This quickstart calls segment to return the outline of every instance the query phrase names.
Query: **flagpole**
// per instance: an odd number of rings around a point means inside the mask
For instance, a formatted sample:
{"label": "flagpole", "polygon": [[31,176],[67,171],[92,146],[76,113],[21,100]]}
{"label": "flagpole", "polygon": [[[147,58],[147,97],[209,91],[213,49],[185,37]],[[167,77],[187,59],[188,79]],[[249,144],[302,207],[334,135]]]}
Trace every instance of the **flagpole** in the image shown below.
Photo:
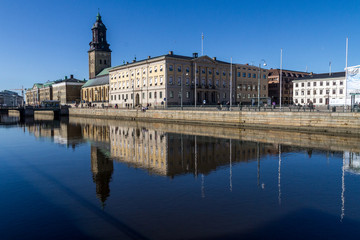
{"label": "flagpole", "polygon": [[202,32],[202,38],[201,45],[202,57],[203,55],[203,46],[204,34]]}
{"label": "flagpole", "polygon": [[345,97],[344,110],[345,110],[347,104],[348,90],[347,74],[348,62],[348,36],[346,39],[346,60],[345,75],[345,95],[346,93]]}
{"label": "flagpole", "polygon": [[281,51],[280,66],[280,104],[279,102],[280,106],[280,112],[282,108],[282,102],[281,104],[282,100],[282,49],[281,47]]}
{"label": "flagpole", "polygon": [[229,84],[230,90],[230,94],[229,98],[230,97],[229,105],[229,109],[231,112],[232,100],[232,58],[231,56],[230,71],[230,80]]}

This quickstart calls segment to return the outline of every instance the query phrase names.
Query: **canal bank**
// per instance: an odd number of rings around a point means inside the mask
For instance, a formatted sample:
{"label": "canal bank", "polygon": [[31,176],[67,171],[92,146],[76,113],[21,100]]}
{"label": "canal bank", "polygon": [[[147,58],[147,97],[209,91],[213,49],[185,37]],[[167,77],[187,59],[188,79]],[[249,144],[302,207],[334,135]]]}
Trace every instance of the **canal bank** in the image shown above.
{"label": "canal bank", "polygon": [[333,113],[311,112],[260,112],[238,111],[191,111],[169,110],[148,110],[145,112],[138,110],[106,109],[97,109],[69,108],[69,116],[106,119],[116,119],[155,122],[186,123],[201,125],[220,126],[227,126],[247,128],[266,129],[280,129],[293,131],[316,132],[339,134],[343,134],[360,135],[360,113]]}

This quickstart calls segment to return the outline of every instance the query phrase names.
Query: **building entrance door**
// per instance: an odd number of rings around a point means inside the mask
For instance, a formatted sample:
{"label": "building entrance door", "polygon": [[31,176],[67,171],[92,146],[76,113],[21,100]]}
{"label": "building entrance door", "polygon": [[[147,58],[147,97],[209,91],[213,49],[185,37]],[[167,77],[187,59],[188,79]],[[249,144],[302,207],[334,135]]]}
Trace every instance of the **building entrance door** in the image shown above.
{"label": "building entrance door", "polygon": [[138,106],[140,102],[139,101],[139,95],[137,92],[135,100],[135,106]]}

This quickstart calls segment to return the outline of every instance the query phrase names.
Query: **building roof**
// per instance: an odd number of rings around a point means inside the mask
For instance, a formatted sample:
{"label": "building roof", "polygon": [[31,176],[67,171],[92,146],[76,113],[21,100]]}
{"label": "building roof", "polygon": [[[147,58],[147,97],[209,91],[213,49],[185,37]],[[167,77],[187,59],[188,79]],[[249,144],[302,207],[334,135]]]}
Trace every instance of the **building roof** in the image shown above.
{"label": "building roof", "polygon": [[148,57],[148,58],[133,62],[115,66],[113,67],[107,68],[105,69],[96,76],[99,76],[104,71],[105,71],[104,74],[108,74],[110,70],[111,70],[118,67],[127,66],[131,65],[136,64],[150,60],[154,60],[155,59],[164,57],[175,58],[179,59],[192,60],[199,59],[205,57],[210,59],[215,62],[223,64],[230,64],[229,62],[221,61],[216,59],[210,58],[210,57],[206,55],[198,57],[197,55],[192,57],[180,55],[176,55],[172,53],[170,53],[168,54],[162,55],[154,57]]}
{"label": "building roof", "polygon": [[109,69],[110,71],[111,67],[107,68],[106,68],[101,71],[101,72],[96,75],[96,77],[103,76],[104,75],[108,75],[109,73]]}
{"label": "building roof", "polygon": [[93,79],[91,79],[85,83],[82,87],[83,88],[90,87],[94,86],[105,85],[109,84],[109,76],[108,74],[106,75],[99,76]]}
{"label": "building roof", "polygon": [[314,74],[306,76],[305,77],[299,78],[293,81],[310,80],[321,79],[332,78],[336,78],[345,77],[345,72],[335,72],[331,73],[331,75],[328,73]]}

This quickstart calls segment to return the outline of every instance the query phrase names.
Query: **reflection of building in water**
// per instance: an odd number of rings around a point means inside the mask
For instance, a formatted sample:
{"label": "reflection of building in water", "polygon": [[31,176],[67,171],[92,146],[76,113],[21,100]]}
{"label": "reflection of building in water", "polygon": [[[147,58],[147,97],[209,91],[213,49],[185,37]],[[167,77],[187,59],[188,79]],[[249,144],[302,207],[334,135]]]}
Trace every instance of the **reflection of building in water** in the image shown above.
{"label": "reflection of building in water", "polygon": [[99,149],[97,147],[91,146],[91,170],[93,174],[93,180],[96,185],[96,194],[104,207],[104,205],[106,200],[110,195],[110,189],[109,184],[111,180],[113,171],[113,162],[105,156],[105,154]]}
{"label": "reflection of building in water", "polygon": [[344,167],[345,171],[356,174],[360,174],[360,153],[350,152],[344,152],[345,165]]}
{"label": "reflection of building in water", "polygon": [[75,148],[79,144],[83,142],[81,131],[81,127],[76,125],[72,125],[55,121],[40,121],[30,125],[27,125],[27,129],[29,133],[33,134],[37,138],[48,138],[53,139],[54,142],[69,147]]}
{"label": "reflection of building in water", "polygon": [[82,134],[84,139],[89,140],[93,142],[104,143],[109,143],[110,141],[109,126],[101,126],[89,124],[87,124],[82,126]]}
{"label": "reflection of building in water", "polygon": [[[230,139],[223,139],[197,136],[197,141],[195,145],[195,136],[170,133],[142,128],[136,128],[121,126],[110,126],[110,138],[111,142],[110,146],[111,156],[120,161],[125,162],[133,166],[143,168],[153,173],[172,177],[176,175],[187,173],[193,173],[196,175],[199,173],[207,174],[214,170],[218,167],[224,165],[229,164],[230,158]],[[267,154],[273,146],[272,145],[260,144],[259,150],[257,150],[257,143],[240,141],[232,141],[231,162],[244,162],[256,160],[260,150],[260,155]]]}
{"label": "reflection of building in water", "polygon": [[117,126],[110,126],[111,152],[111,156],[120,161],[128,163],[134,166],[147,169],[152,172],[162,175],[167,175],[168,170],[167,161],[167,134],[161,131],[149,130],[145,128],[133,128]]}

